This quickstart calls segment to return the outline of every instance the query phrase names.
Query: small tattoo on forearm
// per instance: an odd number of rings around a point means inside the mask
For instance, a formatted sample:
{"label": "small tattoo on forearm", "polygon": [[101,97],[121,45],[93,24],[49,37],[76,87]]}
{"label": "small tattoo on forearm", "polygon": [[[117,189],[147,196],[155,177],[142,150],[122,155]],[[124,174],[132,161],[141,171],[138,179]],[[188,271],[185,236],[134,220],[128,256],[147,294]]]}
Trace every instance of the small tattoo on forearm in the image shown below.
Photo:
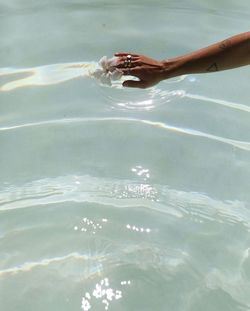
{"label": "small tattoo on forearm", "polygon": [[214,72],[218,71],[218,68],[217,63],[214,63],[208,67],[206,71],[209,72]]}
{"label": "small tattoo on forearm", "polygon": [[223,41],[219,44],[219,48],[222,50],[225,50],[231,46],[231,42],[230,39],[227,39]]}

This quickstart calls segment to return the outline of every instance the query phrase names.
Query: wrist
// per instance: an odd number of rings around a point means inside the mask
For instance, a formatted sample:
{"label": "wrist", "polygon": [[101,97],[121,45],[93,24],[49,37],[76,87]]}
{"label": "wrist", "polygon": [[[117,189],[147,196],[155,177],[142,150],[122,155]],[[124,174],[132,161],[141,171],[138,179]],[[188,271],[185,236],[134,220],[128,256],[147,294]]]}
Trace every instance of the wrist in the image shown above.
{"label": "wrist", "polygon": [[174,58],[165,60],[162,61],[163,71],[163,79],[173,78],[174,77],[182,75],[187,74],[187,70],[185,68],[187,64],[188,60],[184,57],[176,57],[178,58]]}

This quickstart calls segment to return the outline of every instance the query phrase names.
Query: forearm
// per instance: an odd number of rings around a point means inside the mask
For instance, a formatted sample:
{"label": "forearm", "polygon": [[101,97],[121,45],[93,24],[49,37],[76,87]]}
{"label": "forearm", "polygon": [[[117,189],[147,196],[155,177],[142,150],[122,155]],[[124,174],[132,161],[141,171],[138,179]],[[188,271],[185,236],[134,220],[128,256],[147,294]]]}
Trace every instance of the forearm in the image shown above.
{"label": "forearm", "polygon": [[[223,41],[180,57],[164,61],[163,62],[165,66],[166,70],[166,78],[172,77],[184,74],[213,72],[218,71],[236,68],[237,67],[248,65],[250,64],[250,32],[246,32],[227,39]],[[169,72],[169,68],[172,68],[172,72]]]}

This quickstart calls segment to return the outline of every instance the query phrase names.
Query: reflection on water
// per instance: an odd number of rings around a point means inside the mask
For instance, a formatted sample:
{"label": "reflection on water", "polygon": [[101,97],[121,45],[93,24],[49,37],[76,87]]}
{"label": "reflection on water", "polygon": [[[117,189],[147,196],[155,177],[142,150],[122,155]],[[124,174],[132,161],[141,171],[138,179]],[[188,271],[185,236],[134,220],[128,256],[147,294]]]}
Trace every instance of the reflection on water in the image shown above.
{"label": "reflection on water", "polygon": [[112,122],[117,123],[123,122],[130,123],[136,123],[149,126],[157,129],[169,131],[183,134],[195,137],[200,137],[232,146],[236,148],[241,149],[246,151],[250,151],[250,142],[246,141],[241,141],[223,137],[214,135],[196,130],[186,128],[182,128],[174,126],[172,126],[162,122],[157,122],[149,120],[130,118],[121,118],[115,117],[113,118],[84,118],[64,119],[44,121],[40,122],[23,124],[10,126],[6,127],[0,127],[0,132],[2,131],[19,130],[25,128],[50,125],[60,125],[64,124],[64,125],[76,123],[81,123],[88,122],[86,123],[95,122],[99,122],[108,123]]}
{"label": "reflection on water", "polygon": [[5,277],[10,275],[15,276],[19,273],[26,273],[30,272],[34,269],[41,267],[44,267],[55,264],[60,264],[67,261],[74,260],[78,261],[85,260],[83,261],[88,260],[88,256],[87,255],[83,255],[76,253],[72,253],[67,255],[59,257],[47,258],[37,262],[26,262],[17,266],[8,268],[1,270],[0,271],[0,277]]}
{"label": "reflection on water", "polygon": [[[135,100],[134,93],[129,93],[129,90],[123,91],[121,85],[123,81],[131,78],[123,76],[120,81],[112,81],[112,87],[117,89],[114,96],[114,89],[112,93],[107,93],[107,88],[103,88],[101,89],[108,102],[109,106],[114,109],[123,110],[149,111],[161,105],[166,104],[178,98],[190,98],[196,100],[208,102],[215,104],[224,106],[231,109],[236,109],[245,112],[250,112],[250,107],[246,105],[227,101],[225,100],[213,98],[207,96],[187,93],[185,90],[178,89],[174,90],[163,90],[157,86],[153,87],[142,93],[138,93]],[[81,62],[77,63],[66,63],[41,66],[30,68],[0,68],[0,77],[4,78],[19,75],[22,77],[0,85],[0,91],[4,92],[13,90],[17,88],[21,88],[31,86],[42,86],[58,84],[77,78],[86,77],[90,77],[94,78],[95,71],[99,69],[100,65],[96,62]],[[193,77],[183,75],[183,76],[165,81],[165,85],[177,84],[187,78],[189,81],[194,82],[197,80]],[[23,78],[24,73],[27,77]]]}
{"label": "reflection on water", "polygon": [[127,223],[126,227],[129,231],[130,230],[137,232],[144,233],[150,233],[151,231],[151,229],[149,228],[145,228],[141,227],[141,228],[134,225],[128,224]]}
{"label": "reflection on water", "polygon": [[[121,299],[123,296],[123,291],[121,288],[127,285],[131,285],[131,281],[130,280],[126,281],[121,281],[120,283],[120,287],[119,289],[115,289],[111,287],[110,281],[108,278],[104,278],[98,283],[96,283],[95,287],[91,294],[87,291],[82,299],[82,309],[83,311],[87,311],[94,307],[94,308],[98,309],[101,308],[100,304],[103,304],[105,310],[109,310],[109,308],[113,301]],[[97,304],[98,300],[100,300],[99,305]]]}
{"label": "reflection on water", "polygon": [[78,226],[74,226],[74,230],[76,231],[79,230],[82,232],[86,232],[94,234],[96,234],[96,232],[102,229],[103,229],[103,227],[108,221],[108,220],[104,218],[98,221],[94,221],[86,217],[84,217],[81,222]]}
{"label": "reflection on water", "polygon": [[150,176],[149,169],[146,169],[139,165],[131,169],[131,171],[135,173],[137,176],[141,176],[144,180],[145,181],[150,178]]}
{"label": "reflection on water", "polygon": [[[181,290],[192,296],[191,305],[198,303],[195,295],[206,295],[202,289],[206,288],[207,295],[220,295],[221,291],[230,296],[237,311],[237,305],[248,300],[250,273],[249,249],[244,240],[240,241],[246,232],[250,231],[250,213],[246,204],[237,201],[223,202],[198,193],[180,191],[161,185],[138,183],[134,180],[121,180],[98,178],[87,176],[63,176],[59,178],[48,178],[17,186],[11,185],[0,192],[1,201],[0,208],[2,223],[6,225],[0,243],[11,245],[16,241],[22,241],[36,230],[34,237],[37,243],[32,246],[34,251],[24,252],[21,256],[2,257],[0,272],[0,279],[16,282],[21,278],[28,279],[26,289],[38,280],[41,290],[46,290],[47,285],[42,282],[44,273],[49,273],[57,287],[55,291],[61,292],[65,282],[74,282],[74,288],[67,288],[66,297],[74,292],[76,287],[81,296],[77,304],[83,311],[93,309],[99,310],[118,309],[122,304],[129,305],[134,294],[143,299],[152,306],[157,301],[151,298],[160,293],[159,303],[164,303],[166,296],[173,283],[181,284]],[[149,187],[154,191],[157,202],[142,192],[144,188],[147,194]],[[61,256],[46,256],[46,247],[48,252],[62,252]],[[36,223],[28,225],[26,219],[30,215],[37,215],[32,219]],[[51,241],[57,244],[57,250],[50,250]],[[44,253],[37,257],[35,249],[41,249]],[[211,265],[216,259],[218,268],[211,269]],[[17,253],[23,247],[20,242],[16,249]],[[228,273],[233,261],[236,266]],[[223,231],[225,235],[223,242],[220,238]],[[145,287],[149,296],[145,298]],[[193,285],[187,287],[186,281]],[[246,304],[241,310],[247,310]],[[129,217],[133,210],[133,218]],[[234,232],[234,236],[226,234]],[[82,250],[81,254],[74,250]],[[15,219],[17,213],[19,219]]]}
{"label": "reflection on water", "polygon": [[[125,89],[121,87],[122,79],[107,87],[91,77],[99,65],[95,60],[104,54],[111,55],[118,50],[136,50],[160,59],[179,55],[246,30],[249,26],[249,3],[244,0],[234,1],[145,1],[127,0],[121,4],[114,0],[71,3],[67,1],[0,1],[1,21],[0,116],[0,175],[2,182],[0,186],[0,311],[70,311],[74,310],[159,311],[250,311],[250,221],[249,196],[247,191],[250,148],[249,131],[248,71],[243,69],[219,74],[182,76],[167,80],[147,90]],[[75,79],[67,89],[67,81]]]}
{"label": "reflection on water", "polygon": [[29,86],[40,86],[51,85],[61,83],[75,78],[82,77],[90,77],[93,73],[98,67],[98,63],[91,62],[87,63],[69,63],[48,65],[30,68],[16,69],[18,68],[4,68],[0,69],[0,77],[5,77],[7,76],[21,74],[19,75],[27,74],[27,77],[14,80],[10,82],[5,83],[0,87],[0,91],[10,91],[17,88],[21,88]]}
{"label": "reflection on water", "polygon": [[[90,202],[107,206],[113,206],[123,208],[142,206],[147,209],[161,213],[174,216],[178,218],[182,218],[186,216],[202,220],[208,220],[216,222],[237,223],[239,222],[247,228],[250,228],[250,212],[245,202],[235,201],[226,202],[215,200],[203,194],[175,190],[163,185],[153,185],[148,182],[139,183],[135,180],[126,180],[122,181],[112,179],[96,178],[89,176],[63,176],[56,178],[49,178],[35,181],[25,184],[20,187],[12,185],[3,189],[0,193],[0,211],[16,210],[29,208],[34,206],[41,207],[45,205],[55,204],[67,202]],[[74,230],[92,233],[96,233],[104,230],[106,226],[110,225],[108,219],[103,217],[92,219],[84,215],[78,224],[74,224]],[[132,228],[135,224],[128,223]]]}

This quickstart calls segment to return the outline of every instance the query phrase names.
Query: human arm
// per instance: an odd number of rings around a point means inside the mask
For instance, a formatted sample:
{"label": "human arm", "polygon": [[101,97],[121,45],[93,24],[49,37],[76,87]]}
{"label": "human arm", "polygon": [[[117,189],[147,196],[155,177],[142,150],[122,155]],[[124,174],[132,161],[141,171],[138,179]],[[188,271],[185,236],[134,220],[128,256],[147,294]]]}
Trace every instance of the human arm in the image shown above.
{"label": "human arm", "polygon": [[[131,87],[146,88],[154,85],[163,80],[185,74],[207,73],[231,69],[243,66],[250,64],[250,32],[245,32],[209,46],[207,47],[179,57],[160,61],[155,60],[142,55],[127,53],[117,53],[115,54],[119,59],[117,67],[122,70],[124,75],[136,76],[140,81],[135,81],[129,80],[125,81],[123,85],[127,87]],[[131,55],[131,67],[128,68],[125,61],[128,55]]]}

